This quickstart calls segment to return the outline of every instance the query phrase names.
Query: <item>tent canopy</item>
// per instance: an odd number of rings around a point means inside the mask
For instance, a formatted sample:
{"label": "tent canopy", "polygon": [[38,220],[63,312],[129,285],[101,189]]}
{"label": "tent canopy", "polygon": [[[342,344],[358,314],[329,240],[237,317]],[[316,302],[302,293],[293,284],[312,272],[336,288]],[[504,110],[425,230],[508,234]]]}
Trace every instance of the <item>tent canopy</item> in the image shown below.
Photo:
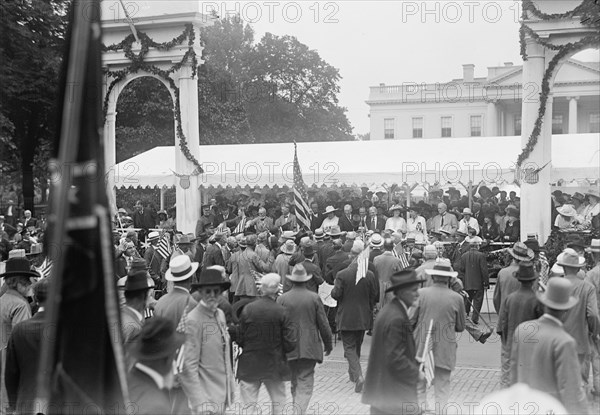
{"label": "tent canopy", "polygon": [[[298,158],[306,186],[352,186],[371,187],[384,184],[452,184],[473,182],[500,185],[513,184],[515,177],[515,162],[521,150],[521,137],[483,137],[340,142],[318,142],[298,143]],[[293,143],[269,144],[212,145],[200,147],[200,161],[205,171],[200,178],[201,188],[218,187],[293,186]],[[552,136],[552,182],[596,182],[600,177],[600,134],[569,134]],[[180,175],[188,175],[192,172],[175,171],[175,146],[157,147],[117,164],[115,171],[115,187],[171,187],[177,185]]]}

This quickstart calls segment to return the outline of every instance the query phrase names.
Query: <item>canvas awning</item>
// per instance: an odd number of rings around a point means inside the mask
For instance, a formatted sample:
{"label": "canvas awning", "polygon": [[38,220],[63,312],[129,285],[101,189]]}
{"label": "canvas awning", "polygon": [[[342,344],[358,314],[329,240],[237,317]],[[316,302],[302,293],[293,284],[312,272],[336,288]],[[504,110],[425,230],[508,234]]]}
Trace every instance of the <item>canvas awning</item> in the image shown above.
{"label": "canvas awning", "polygon": [[[515,161],[521,149],[521,137],[472,137],[464,138],[420,139],[371,141],[298,143],[298,157],[306,186],[350,186],[371,187],[379,185],[430,184],[486,183],[495,185],[512,184],[515,178]],[[293,143],[213,145],[200,147],[200,161],[205,171],[200,180],[201,188],[293,186]],[[600,179],[600,134],[553,135],[552,142],[552,183],[586,182],[593,183]],[[115,187],[173,187],[180,181],[175,173],[175,146],[155,148],[120,163],[115,168]],[[179,176],[192,173],[176,171]]]}

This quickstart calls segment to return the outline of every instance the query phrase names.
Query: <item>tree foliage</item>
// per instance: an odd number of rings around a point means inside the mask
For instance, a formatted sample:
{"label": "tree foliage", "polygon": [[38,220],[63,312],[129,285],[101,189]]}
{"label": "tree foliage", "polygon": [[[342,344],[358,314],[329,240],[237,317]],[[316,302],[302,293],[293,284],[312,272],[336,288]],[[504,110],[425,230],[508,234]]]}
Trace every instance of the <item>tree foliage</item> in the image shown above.
{"label": "tree foliage", "polygon": [[[12,173],[13,180],[21,180],[25,208],[33,209],[34,187],[34,172],[43,184],[47,179],[45,165],[49,155],[49,144],[55,133],[56,123],[56,99],[60,65],[62,57],[67,20],[66,14],[69,2],[65,0],[33,0],[25,1],[5,0],[0,3],[0,13],[2,20],[0,27],[0,78],[1,82],[0,95],[0,150],[2,150],[2,173]],[[34,168],[36,160],[39,164]],[[14,173],[20,171],[20,176]]]}

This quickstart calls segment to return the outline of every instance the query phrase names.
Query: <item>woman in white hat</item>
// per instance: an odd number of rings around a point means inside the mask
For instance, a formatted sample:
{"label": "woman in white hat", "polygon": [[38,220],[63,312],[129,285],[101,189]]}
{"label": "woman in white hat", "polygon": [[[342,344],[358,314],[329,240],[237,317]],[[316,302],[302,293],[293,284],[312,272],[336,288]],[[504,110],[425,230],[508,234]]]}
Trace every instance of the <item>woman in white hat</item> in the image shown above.
{"label": "woman in white hat", "polygon": [[600,216],[600,196],[599,192],[595,189],[590,189],[585,195],[589,202],[589,203],[584,210],[583,215],[583,224],[584,228],[588,229],[592,227],[592,222],[595,217],[597,221]]}
{"label": "woman in white hat", "polygon": [[403,208],[400,204],[396,204],[391,206],[389,212],[393,215],[386,220],[385,226],[385,230],[391,230],[399,232],[405,235],[407,232],[407,224],[405,219],[401,215]]}
{"label": "woman in white hat", "polygon": [[560,230],[566,229],[573,228],[579,224],[577,217],[577,213],[573,206],[568,204],[566,204],[556,209],[559,214],[556,218],[554,225]]}
{"label": "woman in white hat", "polygon": [[338,226],[339,222],[339,218],[338,218],[335,213],[339,210],[331,206],[327,206],[325,212],[323,213],[326,217],[323,221],[321,226],[325,231],[325,232],[329,231],[332,227],[337,226]]}

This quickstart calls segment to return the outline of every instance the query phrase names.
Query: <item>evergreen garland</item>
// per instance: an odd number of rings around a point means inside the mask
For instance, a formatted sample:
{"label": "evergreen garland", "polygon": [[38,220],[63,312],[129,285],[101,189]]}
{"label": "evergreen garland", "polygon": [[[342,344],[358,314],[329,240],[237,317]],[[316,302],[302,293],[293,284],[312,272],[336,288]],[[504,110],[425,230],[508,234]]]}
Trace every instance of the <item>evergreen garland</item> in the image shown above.
{"label": "evergreen garland", "polygon": [[[550,81],[558,65],[563,58],[571,54],[585,49],[590,46],[596,46],[600,43],[600,7],[592,0],[585,0],[573,10],[558,14],[546,14],[537,9],[531,0],[522,0],[522,20],[520,30],[520,49],[523,60],[527,61],[526,42],[527,36],[531,37],[535,42],[551,50],[557,51],[545,71],[542,81],[540,96],[540,105],[534,127],[526,145],[517,159],[517,170],[521,167],[524,161],[530,156],[538,141],[546,111],[546,106],[550,92]],[[571,18],[575,16],[581,16],[581,23],[599,29],[596,33],[591,34],[576,42],[568,43],[564,45],[555,45],[540,38],[536,32],[524,23],[528,18],[528,12],[539,19],[544,20]]]}
{"label": "evergreen garland", "polygon": [[[189,60],[192,64],[192,78],[197,77],[198,61],[194,48],[195,34],[192,24],[187,24],[183,32],[178,36],[170,41],[162,43],[157,43],[144,32],[137,32],[141,45],[141,51],[136,55],[132,49],[135,38],[132,33],[119,43],[103,47],[103,51],[115,51],[122,50],[131,63],[128,67],[118,71],[109,71],[105,72],[112,80],[107,89],[103,106],[104,118],[106,119],[110,94],[115,86],[120,82],[125,79],[127,75],[136,73],[141,70],[165,80],[173,91],[175,97],[173,110],[176,128],[176,133],[181,150],[187,159],[194,164],[195,168],[191,175],[197,175],[204,172],[200,164],[189,149],[187,139],[181,126],[180,92],[178,87],[170,75],[180,69]],[[182,44],[188,38],[188,49],[181,60],[165,71],[144,61],[150,47],[160,50],[166,51]]]}

